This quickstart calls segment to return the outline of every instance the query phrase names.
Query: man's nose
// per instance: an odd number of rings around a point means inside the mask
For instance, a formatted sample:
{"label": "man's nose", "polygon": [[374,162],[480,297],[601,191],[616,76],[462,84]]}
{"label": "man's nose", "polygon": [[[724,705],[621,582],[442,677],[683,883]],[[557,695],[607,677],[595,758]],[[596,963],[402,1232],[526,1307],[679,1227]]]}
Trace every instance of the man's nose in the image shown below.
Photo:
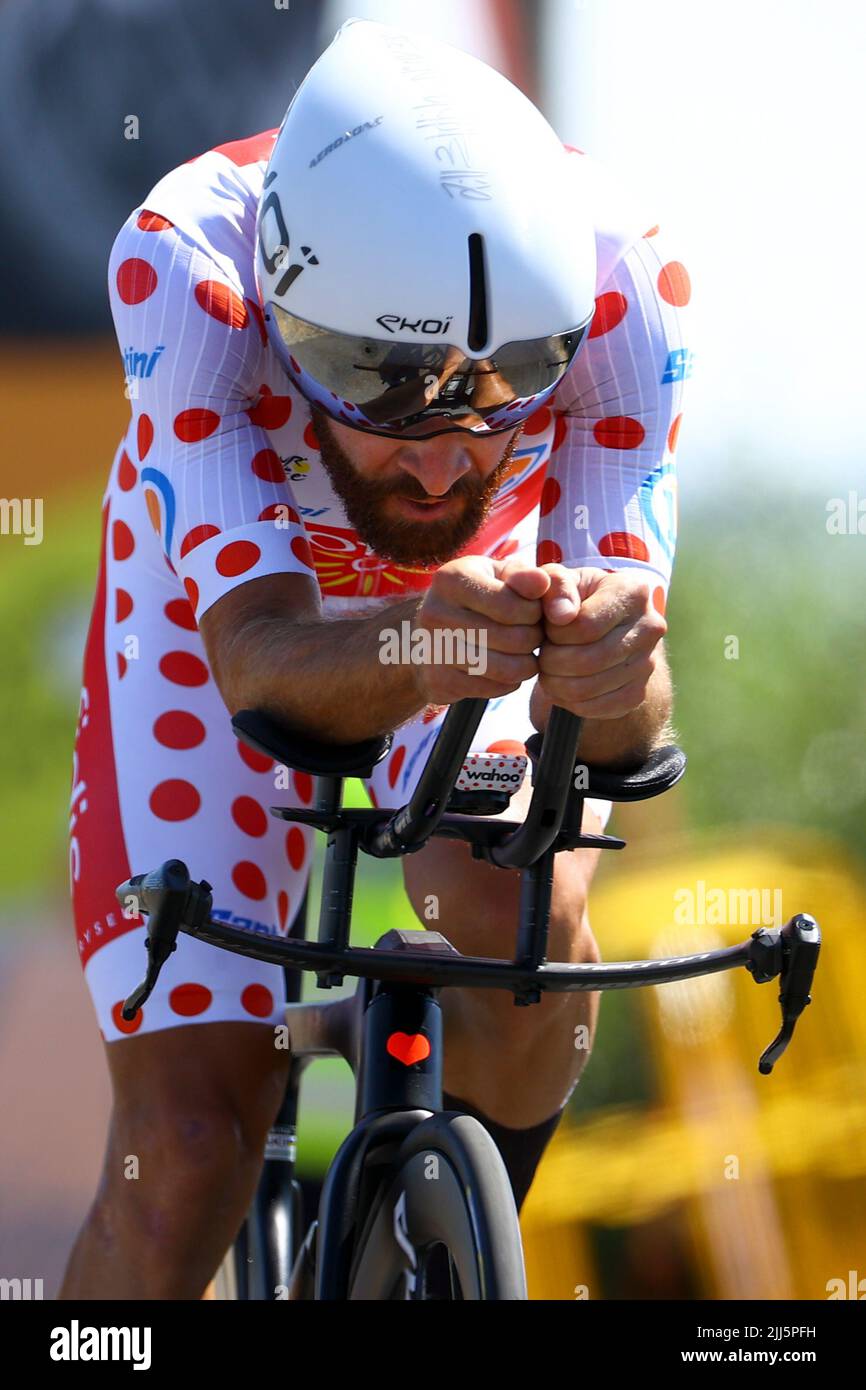
{"label": "man's nose", "polygon": [[404,445],[397,458],[398,465],[420,483],[431,496],[444,496],[458,479],[472,469],[472,458],[460,438],[451,439],[445,434],[426,445]]}

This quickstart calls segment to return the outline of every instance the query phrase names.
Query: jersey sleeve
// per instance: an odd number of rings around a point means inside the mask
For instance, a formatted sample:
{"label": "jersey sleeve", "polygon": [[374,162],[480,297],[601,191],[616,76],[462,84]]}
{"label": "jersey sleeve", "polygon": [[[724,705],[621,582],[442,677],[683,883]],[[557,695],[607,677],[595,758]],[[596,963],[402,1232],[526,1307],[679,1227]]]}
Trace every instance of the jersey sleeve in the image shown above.
{"label": "jersey sleeve", "polygon": [[225,593],[240,584],[271,573],[298,572],[316,580],[312,557],[295,499],[264,427],[291,401],[260,394],[266,337],[259,304],[245,295],[240,278],[162,216],[142,210],[132,214],[116,238],[109,261],[109,293],[118,342],[125,361],[132,422],[128,437],[128,485],[142,487],[148,512],[169,563],[182,582],[198,619]]}
{"label": "jersey sleeve", "polygon": [[684,265],[673,254],[656,228],[629,246],[599,290],[591,332],[553,400],[558,423],[541,500],[537,562],[560,561],[570,567],[592,566],[612,570],[631,568],[646,571],[656,608],[664,613],[674,554],[677,524],[676,444],[681,420],[683,384],[691,372],[692,354],[687,342],[690,281]]}

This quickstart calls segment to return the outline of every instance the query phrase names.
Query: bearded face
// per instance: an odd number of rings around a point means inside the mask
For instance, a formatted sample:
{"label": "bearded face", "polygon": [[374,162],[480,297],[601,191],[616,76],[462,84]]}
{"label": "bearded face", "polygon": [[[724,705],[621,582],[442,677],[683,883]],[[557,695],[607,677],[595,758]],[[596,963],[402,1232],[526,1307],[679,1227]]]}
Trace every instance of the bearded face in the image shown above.
{"label": "bearded face", "polygon": [[509,468],[523,428],[508,433],[480,438],[456,428],[431,438],[412,433],[383,437],[355,430],[331,420],[319,406],[310,407],[320,447],[323,466],[355,532],[376,555],[400,564],[421,566],[442,564],[464,550],[484,524],[495,496]]}

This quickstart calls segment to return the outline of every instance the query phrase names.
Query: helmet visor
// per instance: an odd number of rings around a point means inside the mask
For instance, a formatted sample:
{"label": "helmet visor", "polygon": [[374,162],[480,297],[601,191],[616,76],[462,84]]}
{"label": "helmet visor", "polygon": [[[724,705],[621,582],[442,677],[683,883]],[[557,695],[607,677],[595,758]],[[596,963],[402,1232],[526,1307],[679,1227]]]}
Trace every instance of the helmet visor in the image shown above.
{"label": "helmet visor", "polygon": [[566,374],[588,330],[590,319],[570,332],[502,345],[488,359],[468,359],[458,347],[443,343],[385,340],[344,334],[317,327],[272,304],[267,307],[273,321],[272,339],[282,360],[304,394],[320,403],[333,417],[363,428],[393,430],[428,421],[485,433],[510,429],[533,414]]}

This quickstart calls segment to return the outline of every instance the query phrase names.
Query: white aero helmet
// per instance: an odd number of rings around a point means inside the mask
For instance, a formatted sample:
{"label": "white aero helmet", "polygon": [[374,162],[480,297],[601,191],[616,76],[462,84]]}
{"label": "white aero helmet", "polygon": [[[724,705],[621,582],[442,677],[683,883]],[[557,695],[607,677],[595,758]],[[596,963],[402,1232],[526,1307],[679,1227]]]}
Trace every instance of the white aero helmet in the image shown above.
{"label": "white aero helmet", "polygon": [[596,259],[593,222],[579,195],[566,150],[542,114],[513,84],[485,63],[443,42],[371,21],[349,19],[303,80],[284,118],[267,167],[256,227],[256,275],[270,339],[290,376],[305,396],[344,423],[381,434],[427,422],[484,433],[512,428],[539,408],[566,373],[588,329],[594,308]]}

